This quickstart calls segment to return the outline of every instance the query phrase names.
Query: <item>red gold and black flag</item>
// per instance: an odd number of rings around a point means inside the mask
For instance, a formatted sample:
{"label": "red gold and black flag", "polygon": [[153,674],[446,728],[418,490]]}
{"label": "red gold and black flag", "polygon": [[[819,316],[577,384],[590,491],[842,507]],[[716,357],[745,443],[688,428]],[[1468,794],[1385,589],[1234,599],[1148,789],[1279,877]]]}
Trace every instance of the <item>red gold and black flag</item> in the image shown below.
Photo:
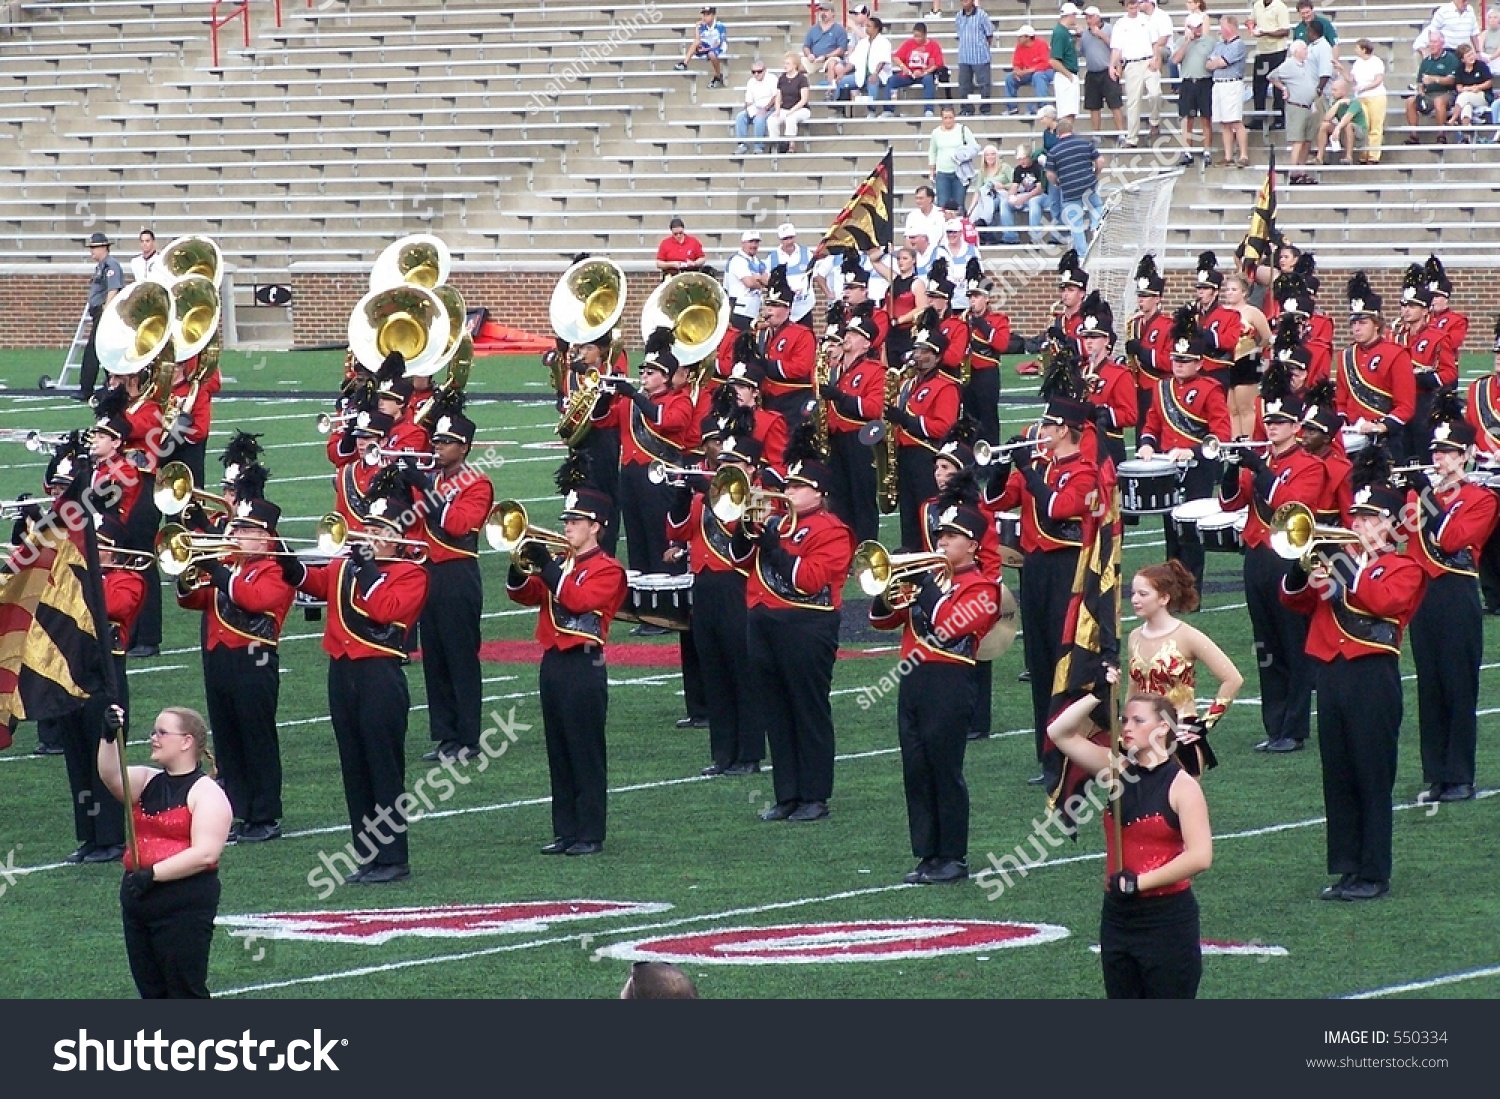
{"label": "red gold and black flag", "polygon": [[97,549],[89,526],[82,551],[62,530],[39,529],[22,544],[0,570],[0,739],[8,743],[16,721],[59,718],[81,707],[91,696],[102,691],[113,693],[113,668],[109,661]]}
{"label": "red gold and black flag", "polygon": [[864,180],[835,218],[827,232],[817,246],[813,254],[815,259],[852,250],[864,255],[874,248],[890,249],[894,244],[893,189],[893,153],[889,148],[880,163]]}
{"label": "red gold and black flag", "polygon": [[1276,171],[1274,146],[1270,151],[1267,175],[1257,196],[1246,233],[1238,250],[1243,270],[1248,277],[1253,277],[1257,266],[1271,265],[1272,253],[1280,238],[1275,224],[1276,208]]}
{"label": "red gold and black flag", "polygon": [[[1063,633],[1063,654],[1055,670],[1050,712],[1055,716],[1087,693],[1104,699],[1093,715],[1100,731],[1093,739],[1098,743],[1112,743],[1117,709],[1117,688],[1104,681],[1104,665],[1120,666],[1121,552],[1123,528],[1118,490],[1113,465],[1101,459],[1101,482],[1092,534],[1079,557]],[[1080,793],[1093,776],[1069,760],[1048,740],[1043,751],[1060,757],[1058,784],[1049,791],[1049,808],[1057,812],[1069,833],[1076,839],[1075,815],[1068,807],[1069,800]]]}

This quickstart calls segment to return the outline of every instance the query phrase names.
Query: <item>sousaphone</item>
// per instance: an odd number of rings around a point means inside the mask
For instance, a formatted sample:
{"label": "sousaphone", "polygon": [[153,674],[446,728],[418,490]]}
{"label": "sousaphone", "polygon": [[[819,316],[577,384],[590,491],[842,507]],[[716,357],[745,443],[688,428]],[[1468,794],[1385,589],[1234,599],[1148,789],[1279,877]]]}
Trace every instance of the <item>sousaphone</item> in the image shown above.
{"label": "sousaphone", "polygon": [[699,272],[683,272],[659,284],[647,300],[641,315],[642,339],[646,339],[658,328],[667,326],[673,333],[673,353],[681,365],[693,365],[714,354],[729,326],[730,302],[719,281]]}
{"label": "sousaphone", "polygon": [[428,234],[415,234],[401,238],[385,248],[377,259],[370,275],[370,290],[378,290],[404,284],[432,289],[447,282],[451,271],[451,255],[445,243],[435,236]]}
{"label": "sousaphone", "polygon": [[115,375],[135,375],[148,368],[161,354],[172,337],[173,311],[171,295],[166,287],[155,281],[144,281],[131,284],[110,301],[99,318],[95,347],[100,364],[107,373]]}
{"label": "sousaphone", "polygon": [[372,373],[377,372],[384,359],[393,351],[399,351],[406,360],[406,376],[431,376],[442,368],[449,341],[451,326],[447,309],[432,290],[417,285],[399,284],[367,293],[352,311],[348,324],[348,346],[360,364]]}
{"label": "sousaphone", "polygon": [[557,336],[572,345],[591,342],[615,328],[624,311],[627,289],[623,270],[611,260],[601,257],[588,257],[571,266],[558,281],[552,294],[549,310],[551,324]]}

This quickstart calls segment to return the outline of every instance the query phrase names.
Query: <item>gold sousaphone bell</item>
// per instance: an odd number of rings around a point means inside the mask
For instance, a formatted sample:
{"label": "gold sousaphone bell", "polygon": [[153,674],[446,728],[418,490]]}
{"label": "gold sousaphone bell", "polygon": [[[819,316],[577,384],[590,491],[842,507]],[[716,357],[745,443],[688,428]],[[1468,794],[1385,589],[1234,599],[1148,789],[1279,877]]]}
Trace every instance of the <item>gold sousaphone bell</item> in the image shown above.
{"label": "gold sousaphone bell", "polygon": [[215,287],[219,283],[223,269],[222,253],[216,242],[210,238],[198,236],[176,238],[162,250],[152,278],[170,288],[179,280],[190,276],[208,279]]}
{"label": "gold sousaphone bell", "polygon": [[623,270],[613,261],[603,257],[588,257],[572,265],[555,284],[549,306],[549,316],[554,333],[570,345],[591,342],[613,329],[623,314],[627,295],[627,288]]}
{"label": "gold sousaphone bell", "polygon": [[449,249],[441,239],[429,234],[414,234],[402,238],[387,246],[377,259],[371,271],[369,284],[372,291],[404,284],[433,289],[448,282],[451,271],[451,257]]}
{"label": "gold sousaphone bell", "polygon": [[410,376],[431,376],[442,368],[451,328],[448,312],[442,301],[432,290],[414,285],[401,284],[371,291],[364,296],[352,312],[348,324],[348,345],[360,364],[372,373],[377,372],[385,358],[392,352],[400,352],[406,361],[405,375]]}
{"label": "gold sousaphone bell", "polygon": [[524,545],[534,542],[546,546],[551,553],[564,553],[571,559],[572,548],[562,534],[531,524],[525,507],[518,500],[506,499],[494,504],[485,524],[485,538],[492,549],[512,555],[514,566],[521,572],[529,575],[539,571],[519,552]]}
{"label": "gold sousaphone bell", "polygon": [[730,301],[718,281],[700,272],[683,272],[661,283],[648,298],[641,315],[642,339],[648,339],[658,328],[665,327],[673,332],[673,355],[684,365],[696,364],[715,353],[730,323]]}
{"label": "gold sousaphone bell", "polygon": [[131,284],[111,301],[99,318],[95,346],[100,365],[108,373],[114,375],[135,375],[149,367],[161,354],[172,337],[173,307],[170,291],[157,281],[144,281]]}

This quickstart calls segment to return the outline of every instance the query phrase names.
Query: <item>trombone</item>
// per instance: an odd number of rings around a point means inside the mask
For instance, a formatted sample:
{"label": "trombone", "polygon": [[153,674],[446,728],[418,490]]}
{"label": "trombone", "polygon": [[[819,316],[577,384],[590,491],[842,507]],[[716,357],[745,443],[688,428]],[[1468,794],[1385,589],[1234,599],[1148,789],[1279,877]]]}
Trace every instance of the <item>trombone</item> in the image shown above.
{"label": "trombone", "polygon": [[1211,462],[1217,461],[1223,452],[1230,450],[1249,450],[1254,451],[1269,450],[1272,444],[1268,441],[1242,440],[1238,441],[1222,442],[1214,435],[1210,434],[1204,437],[1200,444],[1200,451],[1204,461]]}
{"label": "trombone", "polygon": [[195,487],[191,470],[184,462],[174,461],[162,467],[158,474],[153,500],[158,511],[163,515],[174,516],[181,514],[192,503],[196,501],[202,506],[210,506],[227,514],[231,509],[226,498]]}
{"label": "trombone", "polygon": [[573,549],[562,534],[530,524],[525,507],[518,500],[506,499],[495,504],[485,522],[485,537],[491,548],[511,555],[514,567],[523,574],[534,574],[539,571],[520,551],[529,544],[536,543],[545,546],[550,553],[564,553],[571,565]]}
{"label": "trombone", "polygon": [[648,480],[653,484],[663,484],[674,478],[682,479],[690,476],[709,477],[715,476],[713,472],[705,469],[690,467],[672,466],[661,460],[657,460],[652,462],[648,468]]}
{"label": "trombone", "polygon": [[377,440],[372,440],[361,449],[362,458],[367,465],[377,466],[385,462],[390,462],[409,458],[415,461],[417,470],[431,471],[436,466],[436,454],[432,452],[411,451],[382,448]]}
{"label": "trombone", "polygon": [[1269,543],[1274,552],[1283,559],[1300,561],[1304,570],[1309,571],[1319,563],[1320,556],[1335,545],[1363,545],[1363,539],[1351,530],[1341,527],[1326,527],[1317,525],[1315,513],[1303,503],[1292,502],[1278,508],[1272,519]]}
{"label": "trombone", "polygon": [[148,551],[101,546],[101,551],[114,554],[115,560],[109,564],[101,564],[101,568],[143,572],[158,564],[156,556]]}
{"label": "trombone", "polygon": [[362,542],[387,541],[403,547],[411,547],[414,551],[409,559],[415,563],[423,563],[427,560],[428,550],[426,541],[384,536],[377,536],[367,531],[352,531],[343,516],[337,513],[327,513],[317,522],[315,544],[317,553],[327,557],[340,556],[350,542]]}
{"label": "trombone", "polygon": [[708,492],[709,507],[721,522],[742,522],[749,528],[763,528],[779,510],[783,508],[791,526],[796,524],[796,508],[787,494],[754,487],[743,470],[735,466],[727,466],[714,473]]}
{"label": "trombone", "polygon": [[910,607],[915,600],[916,585],[922,575],[932,573],[939,585],[946,588],[952,581],[952,567],[941,553],[923,552],[892,554],[877,541],[866,541],[857,548],[852,563],[852,569],[862,591],[867,595],[881,598],[893,611]]}

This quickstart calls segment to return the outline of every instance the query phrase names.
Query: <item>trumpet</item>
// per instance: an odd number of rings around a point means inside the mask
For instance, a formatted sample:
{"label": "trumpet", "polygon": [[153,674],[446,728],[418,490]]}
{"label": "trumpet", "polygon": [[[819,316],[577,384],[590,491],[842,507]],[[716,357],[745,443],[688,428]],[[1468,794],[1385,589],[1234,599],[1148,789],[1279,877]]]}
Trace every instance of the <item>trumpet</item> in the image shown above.
{"label": "trumpet", "polygon": [[792,526],[796,520],[796,510],[789,497],[785,494],[754,487],[743,470],[734,466],[727,466],[715,473],[709,488],[708,497],[709,507],[721,522],[743,522],[747,528],[764,528],[772,517],[780,511],[784,512]]}
{"label": "trumpet", "polygon": [[705,469],[690,467],[671,466],[660,460],[656,460],[648,468],[648,480],[654,484],[664,484],[674,477],[680,479],[692,476],[705,477],[710,477],[714,476],[713,472]]}
{"label": "trumpet", "polygon": [[1239,441],[1221,442],[1216,436],[1209,434],[1204,437],[1200,444],[1200,449],[1204,462],[1216,462],[1225,450],[1269,450],[1272,444],[1268,441],[1243,440]]}
{"label": "trumpet", "polygon": [[1390,470],[1390,476],[1409,476],[1418,474],[1432,476],[1438,472],[1436,465],[1411,463],[1406,465],[1394,467]]}
{"label": "trumpet", "polygon": [[432,470],[436,464],[436,456],[434,452],[405,451],[382,448],[378,441],[372,440],[362,448],[361,453],[363,460],[367,465],[376,466],[384,463],[408,458],[415,460],[417,469],[425,471]]}
{"label": "trumpet", "polygon": [[316,430],[321,434],[328,434],[335,430],[341,430],[358,418],[359,412],[347,412],[336,415],[321,412],[316,419]]}
{"label": "trumpet", "polygon": [[101,568],[145,572],[158,563],[156,557],[148,551],[143,551],[112,547],[101,547],[101,549],[112,554],[115,559],[112,563],[105,565],[101,564]]}
{"label": "trumpet", "polygon": [[14,519],[23,514],[28,507],[39,507],[52,503],[47,497],[36,498],[28,497],[16,498],[18,499],[0,501],[0,519]]}
{"label": "trumpet", "polygon": [[1315,513],[1303,503],[1291,502],[1277,509],[1271,522],[1270,546],[1277,555],[1287,560],[1300,560],[1303,568],[1309,571],[1319,563],[1320,556],[1331,546],[1362,544],[1360,536],[1347,528],[1317,526]]}
{"label": "trumpet", "polygon": [[174,461],[162,467],[158,474],[153,500],[158,511],[163,515],[174,516],[182,513],[195,500],[201,505],[209,505],[228,514],[230,508],[226,498],[195,487],[192,472],[184,462]]}
{"label": "trumpet", "polygon": [[70,434],[66,432],[43,432],[35,430],[15,429],[0,430],[0,442],[23,442],[29,452],[38,453],[49,451],[67,441]]}
{"label": "trumpet", "polygon": [[857,548],[852,563],[852,571],[863,592],[869,596],[882,598],[894,611],[908,607],[914,602],[916,584],[923,575],[931,573],[940,586],[946,587],[952,583],[952,567],[942,554],[925,552],[892,554],[877,541],[866,541]]}
{"label": "trumpet", "polygon": [[1037,448],[1040,444],[1039,440],[1033,439],[1025,439],[1018,442],[996,445],[989,444],[984,440],[978,440],[973,447],[976,464],[982,466],[986,466],[998,460],[1000,456],[1015,451]]}
{"label": "trumpet", "polygon": [[571,563],[573,549],[562,534],[530,524],[525,507],[519,501],[508,499],[495,503],[485,523],[485,536],[488,543],[495,550],[512,555],[512,563],[518,571],[530,575],[539,571],[520,551],[529,544],[536,543],[545,546],[551,554],[564,553]]}

